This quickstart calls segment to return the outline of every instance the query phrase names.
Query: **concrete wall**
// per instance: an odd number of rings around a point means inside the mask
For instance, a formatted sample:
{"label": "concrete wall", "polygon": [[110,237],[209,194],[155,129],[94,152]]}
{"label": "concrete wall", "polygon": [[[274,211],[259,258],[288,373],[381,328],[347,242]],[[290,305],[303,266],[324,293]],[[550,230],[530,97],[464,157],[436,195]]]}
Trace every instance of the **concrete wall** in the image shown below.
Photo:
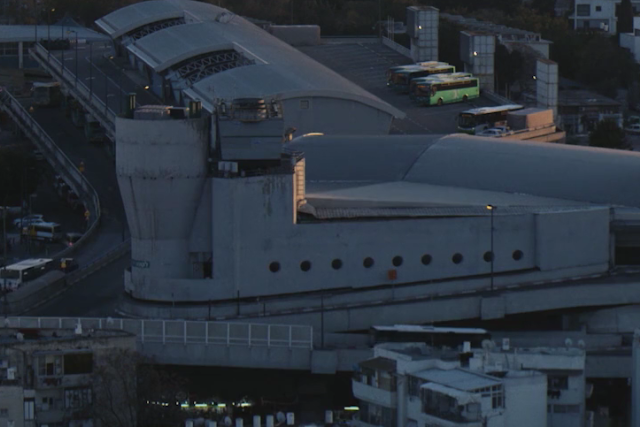
{"label": "concrete wall", "polygon": [[411,38],[411,51],[412,57],[416,62],[431,61],[438,61],[438,38],[439,16],[439,10],[433,7],[425,6],[412,6],[407,8],[407,32]]}
{"label": "concrete wall", "polygon": [[132,258],[131,282],[126,287],[140,296],[144,296],[153,291],[153,277],[180,278],[190,277],[192,267],[189,258],[189,244],[193,222],[206,180],[208,143],[208,123],[205,119],[179,120],[137,120],[117,118],[117,136],[116,159],[118,181],[131,234]]}
{"label": "concrete wall", "polygon": [[538,106],[552,109],[555,117],[557,117],[558,93],[558,85],[559,79],[558,68],[558,64],[547,59],[538,59],[536,63],[536,97]]}
{"label": "concrete wall", "polygon": [[319,133],[339,135],[367,135],[388,134],[393,118],[390,114],[357,101],[326,97],[311,96],[307,97],[297,97],[283,100],[284,122],[285,129],[293,127],[297,129],[295,136],[300,136],[310,133]]}
{"label": "concrete wall", "polygon": [[470,31],[462,31],[460,38],[460,58],[464,64],[465,72],[471,72],[479,78],[481,90],[494,91],[495,82],[494,77],[495,73],[494,68],[495,46],[496,38],[493,34]]}
{"label": "concrete wall", "polygon": [[3,385],[0,389],[0,408],[8,411],[6,416],[0,416],[0,425],[9,426],[8,421],[10,420],[14,422],[13,427],[25,427],[24,414],[24,399],[23,395],[24,391],[21,386],[17,386]]}
{"label": "concrete wall", "polygon": [[640,62],[640,37],[635,35],[632,33],[625,33],[620,35],[620,46],[629,50],[634,57],[636,62]]}
{"label": "concrete wall", "polygon": [[546,413],[547,397],[547,383],[545,375],[529,372],[514,372],[515,377],[509,375],[503,379],[504,390],[505,394],[505,409],[504,426],[547,427],[546,418],[542,415]]}

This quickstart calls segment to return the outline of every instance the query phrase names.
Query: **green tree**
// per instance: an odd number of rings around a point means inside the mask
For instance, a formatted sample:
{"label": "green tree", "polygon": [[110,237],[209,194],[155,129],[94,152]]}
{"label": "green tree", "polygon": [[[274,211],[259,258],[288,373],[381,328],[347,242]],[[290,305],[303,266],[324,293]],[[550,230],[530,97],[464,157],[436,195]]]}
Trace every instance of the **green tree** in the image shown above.
{"label": "green tree", "polygon": [[627,146],[624,130],[619,127],[616,122],[609,120],[605,120],[598,123],[595,129],[589,134],[589,146],[616,149],[625,149]]}
{"label": "green tree", "polygon": [[29,152],[19,145],[0,146],[0,204],[5,204],[8,206],[20,206],[22,201],[28,194],[32,194],[36,191],[39,179],[39,172],[35,159]]}

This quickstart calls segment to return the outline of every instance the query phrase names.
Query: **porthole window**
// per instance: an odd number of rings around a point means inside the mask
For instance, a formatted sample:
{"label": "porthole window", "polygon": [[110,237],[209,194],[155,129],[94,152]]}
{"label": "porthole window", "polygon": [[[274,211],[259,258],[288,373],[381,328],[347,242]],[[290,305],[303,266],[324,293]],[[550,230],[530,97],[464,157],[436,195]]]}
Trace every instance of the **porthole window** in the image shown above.
{"label": "porthole window", "polygon": [[311,262],[307,260],[306,260],[300,263],[300,269],[305,272],[309,271],[311,268]]}
{"label": "porthole window", "polygon": [[428,254],[424,254],[421,258],[421,261],[423,265],[429,265],[432,261],[432,256]]}
{"label": "porthole window", "polygon": [[341,268],[342,266],[342,261],[339,259],[334,259],[331,264],[333,269],[337,270]]}
{"label": "porthole window", "polygon": [[280,270],[280,266],[279,262],[273,262],[269,264],[269,270],[274,273],[278,272]]}
{"label": "porthole window", "polygon": [[366,257],[363,261],[363,266],[366,268],[371,268],[374,264],[374,259],[370,257]]}
{"label": "porthole window", "polygon": [[513,259],[517,261],[521,260],[523,257],[523,252],[520,250],[515,250],[512,255]]}
{"label": "porthole window", "polygon": [[392,262],[393,266],[398,267],[402,265],[403,263],[403,258],[400,256],[395,256],[392,260]]}
{"label": "porthole window", "polygon": [[463,261],[463,257],[462,254],[458,253],[457,253],[452,256],[452,262],[455,264],[459,264]]}
{"label": "porthole window", "polygon": [[485,262],[491,262],[493,258],[493,253],[490,251],[488,251],[484,253],[483,258]]}

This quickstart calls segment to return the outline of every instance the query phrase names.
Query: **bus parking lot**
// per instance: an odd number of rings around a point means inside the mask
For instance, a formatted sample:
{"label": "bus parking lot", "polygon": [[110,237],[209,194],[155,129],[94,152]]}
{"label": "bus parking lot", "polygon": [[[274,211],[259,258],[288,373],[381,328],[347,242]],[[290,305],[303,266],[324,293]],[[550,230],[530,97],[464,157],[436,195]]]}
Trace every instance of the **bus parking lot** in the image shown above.
{"label": "bus parking lot", "polygon": [[449,104],[427,107],[418,105],[411,100],[407,94],[400,94],[386,88],[385,72],[392,66],[410,64],[414,62],[382,44],[376,39],[370,41],[350,41],[346,39],[339,42],[326,43],[316,46],[300,47],[299,49],[312,58],[335,71],[385,101],[406,113],[407,117],[402,120],[395,120],[391,132],[395,134],[424,134],[428,133],[445,134],[457,132],[456,120],[459,113],[467,109],[498,105],[493,101],[481,96],[466,103]]}

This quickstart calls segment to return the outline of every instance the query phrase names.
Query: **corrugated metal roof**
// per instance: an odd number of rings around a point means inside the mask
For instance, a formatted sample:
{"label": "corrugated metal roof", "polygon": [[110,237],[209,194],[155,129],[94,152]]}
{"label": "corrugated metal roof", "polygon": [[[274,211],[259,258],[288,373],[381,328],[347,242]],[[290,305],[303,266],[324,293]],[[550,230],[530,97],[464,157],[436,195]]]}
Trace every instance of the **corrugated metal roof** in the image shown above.
{"label": "corrugated metal roof", "polygon": [[419,378],[459,390],[471,392],[476,390],[501,384],[500,380],[487,376],[459,369],[446,370],[438,369],[429,369],[410,374]]}
{"label": "corrugated metal roof", "polygon": [[397,118],[404,118],[405,114],[367,91],[241,17],[221,8],[205,3],[188,0],[155,0],[124,7],[95,22],[114,38],[149,23],[176,17],[176,9],[185,18],[186,24],[159,30],[132,43],[129,49],[158,71],[162,70],[187,58],[233,45],[234,49],[255,60],[257,64],[235,68],[214,74],[196,83],[185,91],[188,95],[202,100],[204,106],[209,106],[214,98],[267,97],[287,98],[316,96],[352,100],[385,112]]}

